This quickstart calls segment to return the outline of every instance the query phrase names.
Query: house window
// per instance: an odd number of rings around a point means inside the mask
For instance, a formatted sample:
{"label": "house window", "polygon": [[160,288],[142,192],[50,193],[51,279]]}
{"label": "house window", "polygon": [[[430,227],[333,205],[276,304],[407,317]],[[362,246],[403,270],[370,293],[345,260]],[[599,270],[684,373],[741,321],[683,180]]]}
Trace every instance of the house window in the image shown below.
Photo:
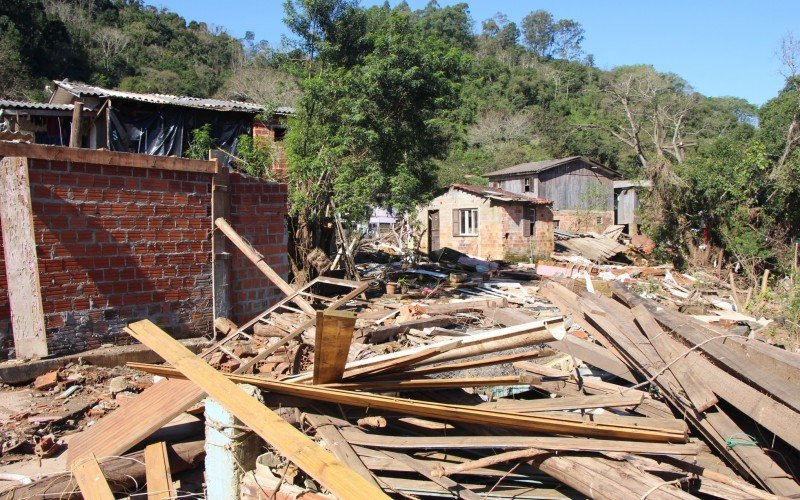
{"label": "house window", "polygon": [[602,224],[603,220],[602,217],[596,217],[596,224],[598,225]]}
{"label": "house window", "polygon": [[470,209],[460,209],[454,210],[453,236],[478,236],[478,208],[472,208]]}
{"label": "house window", "polygon": [[525,178],[524,179],[524,192],[530,192],[531,190],[531,179],[527,177]]}
{"label": "house window", "polygon": [[523,237],[529,237],[535,235],[536,213],[535,207],[531,206],[527,206],[523,208],[523,216],[522,220],[523,230]]}
{"label": "house window", "polygon": [[559,228],[559,220],[553,220],[553,229],[556,230]]}

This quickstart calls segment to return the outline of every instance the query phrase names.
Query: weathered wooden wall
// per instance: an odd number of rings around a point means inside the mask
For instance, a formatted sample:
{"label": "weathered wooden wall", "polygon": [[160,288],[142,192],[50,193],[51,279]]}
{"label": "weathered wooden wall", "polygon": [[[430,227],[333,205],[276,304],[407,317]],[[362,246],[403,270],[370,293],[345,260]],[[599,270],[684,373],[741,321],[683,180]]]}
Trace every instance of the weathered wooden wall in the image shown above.
{"label": "weathered wooden wall", "polygon": [[575,161],[549,169],[539,174],[539,197],[552,200],[554,210],[614,210],[613,187],[613,178],[606,172],[600,169],[592,169],[584,161],[576,160]]}

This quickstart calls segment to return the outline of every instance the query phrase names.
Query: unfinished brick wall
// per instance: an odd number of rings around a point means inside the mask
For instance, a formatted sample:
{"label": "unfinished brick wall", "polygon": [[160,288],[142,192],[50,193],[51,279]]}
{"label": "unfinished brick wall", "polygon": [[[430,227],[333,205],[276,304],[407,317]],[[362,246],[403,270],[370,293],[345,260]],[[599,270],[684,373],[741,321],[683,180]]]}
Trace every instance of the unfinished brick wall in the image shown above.
{"label": "unfinished brick wall", "polygon": [[[289,269],[287,247],[287,233],[285,224],[287,211],[287,188],[286,184],[267,183],[260,179],[236,173],[231,176],[231,225],[266,258],[266,262],[286,280]],[[232,301],[235,305],[231,319],[238,324],[243,323],[269,307],[273,303],[283,297],[283,293],[276,287],[245,257],[234,249],[232,259]]]}
{"label": "unfinished brick wall", "polygon": [[[131,340],[121,329],[131,321],[148,318],[178,338],[206,335],[212,331],[211,174],[190,172],[39,160],[29,160],[29,167],[38,261],[49,352],[56,355],[87,350],[105,343],[126,343]],[[232,226],[248,238],[264,255],[277,254],[268,261],[285,273],[286,237],[280,213],[285,213],[286,189],[284,185],[232,174],[231,190]],[[247,297],[240,305],[234,295],[232,303],[236,317],[246,316],[257,306],[263,306],[276,296],[250,262],[244,262],[234,247],[233,279],[235,287]],[[7,357],[13,345],[3,253],[0,241],[0,335],[3,341],[0,357]]]}

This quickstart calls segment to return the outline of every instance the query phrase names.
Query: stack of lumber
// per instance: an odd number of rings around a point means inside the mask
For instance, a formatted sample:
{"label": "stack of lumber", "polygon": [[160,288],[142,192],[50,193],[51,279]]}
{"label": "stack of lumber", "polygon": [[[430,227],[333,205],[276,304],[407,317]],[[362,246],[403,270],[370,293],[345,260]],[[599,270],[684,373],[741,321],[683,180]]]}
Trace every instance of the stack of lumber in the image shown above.
{"label": "stack of lumber", "polygon": [[[693,432],[700,437],[735,471],[744,478],[777,495],[794,497],[800,493],[794,469],[800,444],[800,404],[800,357],[765,343],[713,328],[689,316],[666,309],[638,296],[619,283],[612,284],[613,298],[581,291],[577,294],[552,281],[541,288],[542,294],[560,306],[574,321],[579,322],[619,361],[634,375],[642,388],[649,387],[692,427]],[[605,361],[598,358],[595,362],[600,366]]]}

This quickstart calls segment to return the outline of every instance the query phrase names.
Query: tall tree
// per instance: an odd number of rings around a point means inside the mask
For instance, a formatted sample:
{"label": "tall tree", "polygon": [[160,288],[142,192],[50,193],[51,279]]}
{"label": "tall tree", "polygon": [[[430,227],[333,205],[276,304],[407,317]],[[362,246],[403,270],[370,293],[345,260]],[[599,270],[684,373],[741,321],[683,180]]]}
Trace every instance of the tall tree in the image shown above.
{"label": "tall tree", "polygon": [[543,10],[537,10],[527,15],[522,21],[522,30],[526,47],[539,58],[549,58],[557,56],[563,59],[576,59],[582,54],[581,45],[584,38],[584,31],[581,25],[576,21],[569,19],[556,20],[551,13]]}
{"label": "tall tree", "polygon": [[[372,49],[350,68],[323,63],[313,75],[301,82],[304,94],[300,100],[297,117],[287,136],[291,196],[296,250],[295,262],[300,262],[310,250],[320,243],[321,225],[333,206],[350,221],[364,220],[375,205],[408,209],[428,194],[434,185],[435,173],[434,159],[446,154],[451,135],[447,114],[459,106],[459,82],[467,61],[460,51],[432,34],[421,29],[408,12],[383,11],[380,29],[370,30],[366,36]],[[302,265],[296,265],[294,271],[302,279]]]}

